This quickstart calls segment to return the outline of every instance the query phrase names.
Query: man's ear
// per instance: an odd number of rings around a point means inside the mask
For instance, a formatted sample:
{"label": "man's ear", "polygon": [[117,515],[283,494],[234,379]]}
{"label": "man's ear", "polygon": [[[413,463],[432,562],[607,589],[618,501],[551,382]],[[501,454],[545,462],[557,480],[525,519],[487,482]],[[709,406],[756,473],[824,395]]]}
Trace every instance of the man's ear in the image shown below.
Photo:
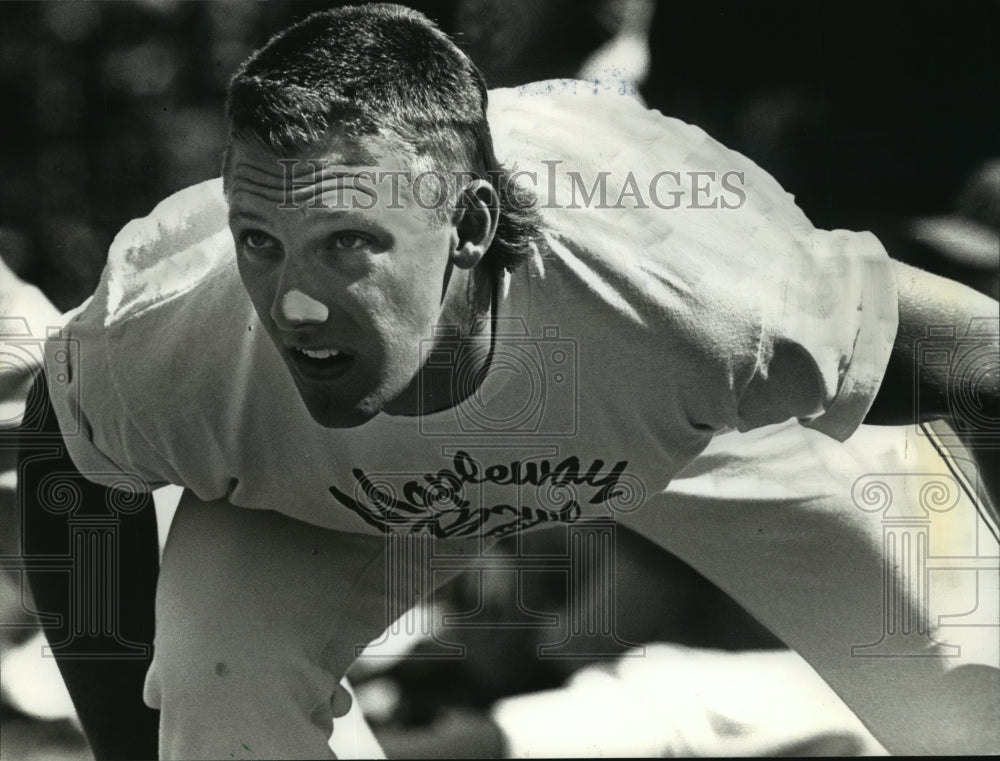
{"label": "man's ear", "polygon": [[480,262],[492,243],[495,235],[499,218],[499,197],[494,187],[484,180],[478,179],[471,182],[461,193],[453,219],[456,243],[452,256],[453,265],[463,269],[470,269]]}

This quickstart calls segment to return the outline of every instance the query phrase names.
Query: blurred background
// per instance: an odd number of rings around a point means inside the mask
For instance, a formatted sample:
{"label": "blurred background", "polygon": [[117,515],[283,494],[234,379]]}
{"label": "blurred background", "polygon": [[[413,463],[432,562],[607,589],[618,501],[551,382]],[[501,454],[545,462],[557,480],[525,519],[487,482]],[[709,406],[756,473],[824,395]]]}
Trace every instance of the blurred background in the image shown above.
{"label": "blurred background", "polygon": [[[554,77],[623,80],[634,85],[648,106],[702,127],[776,176],[818,227],[874,230],[893,256],[997,295],[1000,242],[1000,90],[997,86],[1000,2],[887,1],[878,3],[756,0],[714,3],[641,0],[441,0],[407,3],[434,18],[466,48],[494,88]],[[5,2],[0,5],[0,90],[4,105],[0,166],[0,256],[16,276],[37,287],[61,311],[87,298],[97,283],[109,243],[121,227],[179,188],[217,175],[224,138],[223,103],[229,77],[248,54],[289,23],[334,3],[309,0],[253,2],[135,0],[128,2]],[[477,643],[461,665],[408,660],[355,674],[387,746],[420,749],[408,728],[429,726],[455,710],[479,715],[501,697],[557,687],[583,664],[537,664],[535,629],[513,627],[503,638]],[[0,574],[0,754],[5,759],[88,758],[69,706],[50,686],[58,673],[37,674],[37,632],[17,573]],[[660,569],[675,598],[672,618],[642,623],[628,641],[658,641],[734,650],[781,646],[693,572],[680,564]],[[443,606],[468,606],[471,583],[481,603],[510,604],[502,577],[489,584],[460,579],[441,596]],[[12,552],[13,483],[9,472],[0,485],[0,554]],[[543,600],[559,582],[538,577],[527,582]],[[472,629],[448,637],[476,638]]]}

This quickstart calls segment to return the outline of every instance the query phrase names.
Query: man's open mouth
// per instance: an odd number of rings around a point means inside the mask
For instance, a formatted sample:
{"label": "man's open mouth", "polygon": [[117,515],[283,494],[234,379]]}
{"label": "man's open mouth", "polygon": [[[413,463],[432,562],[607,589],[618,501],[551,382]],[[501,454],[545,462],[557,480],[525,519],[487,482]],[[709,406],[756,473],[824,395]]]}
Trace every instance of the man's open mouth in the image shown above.
{"label": "man's open mouth", "polygon": [[300,373],[307,378],[321,380],[330,380],[340,376],[350,368],[354,356],[344,351],[326,348],[308,349],[297,347],[289,347],[288,353],[293,363]]}

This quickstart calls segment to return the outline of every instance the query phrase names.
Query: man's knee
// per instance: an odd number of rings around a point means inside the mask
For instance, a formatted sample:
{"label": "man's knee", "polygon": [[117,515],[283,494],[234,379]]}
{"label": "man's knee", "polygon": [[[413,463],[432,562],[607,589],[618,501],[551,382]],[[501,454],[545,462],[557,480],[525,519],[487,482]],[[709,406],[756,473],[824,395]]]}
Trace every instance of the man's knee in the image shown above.
{"label": "man's knee", "polygon": [[[221,685],[245,680],[259,684],[292,672],[298,685],[306,673],[319,668],[330,671],[330,647],[353,655],[355,639],[378,635],[385,626],[380,561],[383,546],[381,538],[331,532],[269,512],[248,510],[223,503],[203,503],[186,494],[178,507],[164,553],[157,594],[154,678],[146,681],[149,699],[158,692],[150,684],[187,684],[213,692]],[[321,687],[334,690],[341,673],[332,674]],[[352,658],[339,657],[335,661],[345,671]]]}

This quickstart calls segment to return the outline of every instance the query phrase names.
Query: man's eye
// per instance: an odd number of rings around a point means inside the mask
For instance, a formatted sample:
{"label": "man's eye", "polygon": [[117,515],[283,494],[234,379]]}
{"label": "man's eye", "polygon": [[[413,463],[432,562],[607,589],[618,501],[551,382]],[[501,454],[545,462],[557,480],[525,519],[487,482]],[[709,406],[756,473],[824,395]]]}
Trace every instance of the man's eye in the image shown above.
{"label": "man's eye", "polygon": [[336,250],[352,250],[361,248],[367,245],[371,242],[371,237],[363,233],[349,232],[338,233],[331,237],[331,247]]}
{"label": "man's eye", "polygon": [[280,245],[276,239],[261,231],[251,230],[244,233],[241,237],[243,246],[247,249],[253,251],[258,251],[279,248]]}

